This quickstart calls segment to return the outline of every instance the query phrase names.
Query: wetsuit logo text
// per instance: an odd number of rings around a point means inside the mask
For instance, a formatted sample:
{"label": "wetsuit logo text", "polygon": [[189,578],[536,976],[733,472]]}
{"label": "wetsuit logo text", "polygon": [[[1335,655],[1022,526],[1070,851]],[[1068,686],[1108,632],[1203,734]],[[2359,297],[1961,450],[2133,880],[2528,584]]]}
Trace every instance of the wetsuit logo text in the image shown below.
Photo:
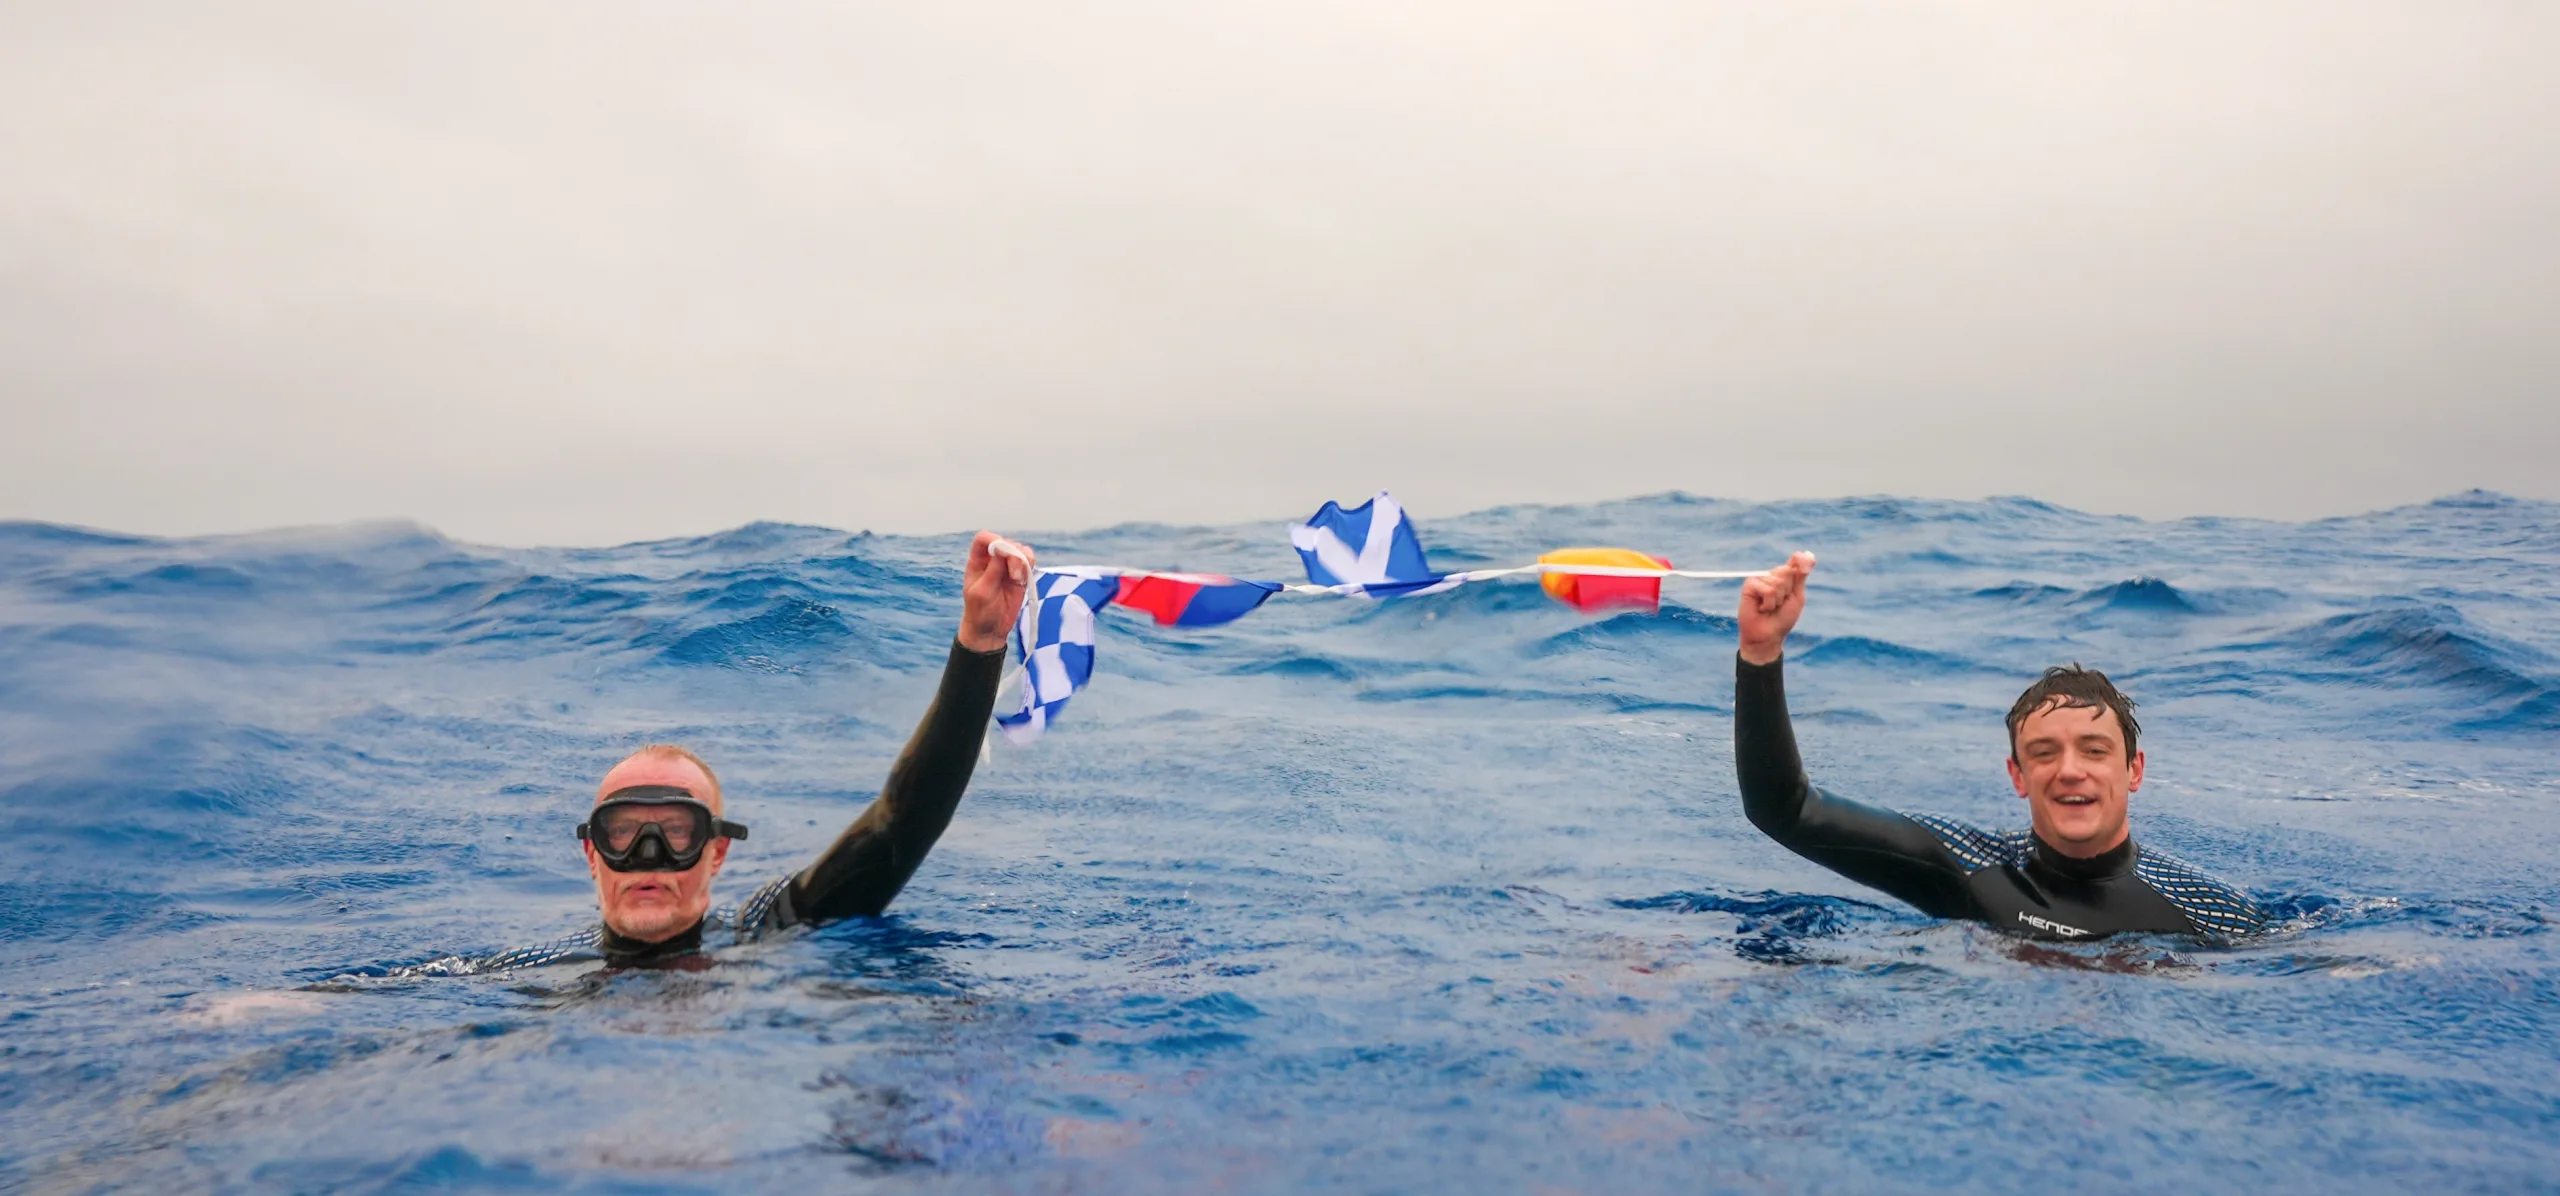
{"label": "wetsuit logo text", "polygon": [[2088,936],[2092,932],[2079,928],[2059,923],[2021,911],[2017,916],[2018,921],[2047,932],[2073,938]]}

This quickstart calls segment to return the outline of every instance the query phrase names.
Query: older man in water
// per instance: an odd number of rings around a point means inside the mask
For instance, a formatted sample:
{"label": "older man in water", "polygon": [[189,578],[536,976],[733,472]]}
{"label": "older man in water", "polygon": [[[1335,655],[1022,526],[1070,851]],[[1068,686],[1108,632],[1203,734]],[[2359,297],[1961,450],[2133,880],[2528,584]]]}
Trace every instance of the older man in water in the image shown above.
{"label": "older man in water", "polygon": [[742,943],[789,926],[879,914],[907,881],[949,822],[973,772],[998,688],[1008,635],[1034,572],[1030,550],[982,530],[969,549],[963,584],[964,610],[936,697],[892,769],[882,792],[812,864],[755,890],[733,913],[711,911],[711,889],[734,840],[747,838],[747,827],[727,820],[721,785],[709,765],[688,749],[664,744],[647,746],[612,767],[600,783],[590,817],[577,828],[598,894],[600,926],[556,942],[437,970],[472,970],[532,966],[600,955],[610,966],[683,965],[703,948],[706,929],[727,929]]}
{"label": "older man in water", "polygon": [[2243,893],[2162,853],[2136,846],[2129,827],[2130,800],[2145,773],[2133,703],[2098,672],[2074,667],[2050,669],[2016,701],[2007,718],[2011,749],[2005,768],[2017,795],[2028,803],[2030,829],[1997,833],[1936,815],[1910,815],[1844,800],[1809,784],[1787,712],[1782,673],[1783,644],[1802,615],[1814,556],[1797,552],[1787,564],[1746,582],[1740,604],[1735,717],[1736,762],[1746,816],[1765,834],[1807,859],[1908,902],[1931,916],[1976,920],[2027,938],[2068,941],[2146,930],[2221,938],[2262,930],[2267,919]]}

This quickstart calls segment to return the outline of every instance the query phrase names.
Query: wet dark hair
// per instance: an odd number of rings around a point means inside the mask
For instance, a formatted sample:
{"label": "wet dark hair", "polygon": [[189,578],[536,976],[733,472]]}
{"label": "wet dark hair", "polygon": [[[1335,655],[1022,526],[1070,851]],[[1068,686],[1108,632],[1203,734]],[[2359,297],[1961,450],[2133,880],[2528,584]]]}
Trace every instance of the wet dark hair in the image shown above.
{"label": "wet dark hair", "polygon": [[2051,667],[2017,699],[2005,719],[2012,747],[2012,760],[2016,760],[2016,742],[2019,729],[2028,717],[2047,707],[2109,709],[2116,713],[2123,735],[2127,759],[2135,753],[2140,728],[2134,714],[2135,700],[2118,690],[2103,673],[2074,664]]}

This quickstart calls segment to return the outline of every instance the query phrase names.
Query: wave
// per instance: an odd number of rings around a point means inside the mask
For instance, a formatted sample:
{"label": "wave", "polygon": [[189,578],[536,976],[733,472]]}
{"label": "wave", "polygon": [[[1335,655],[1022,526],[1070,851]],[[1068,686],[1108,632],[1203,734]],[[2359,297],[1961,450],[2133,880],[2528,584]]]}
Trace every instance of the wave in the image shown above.
{"label": "wave", "polygon": [[917,612],[952,612],[964,576],[956,564],[942,570],[922,570],[898,566],[858,554],[841,553],[794,562],[793,568],[814,584],[822,583],[836,593],[836,599]]}
{"label": "wave", "polygon": [[86,883],[72,884],[0,882],[0,943],[57,943],[202,929],[220,921],[173,895]]}
{"label": "wave", "polygon": [[2560,732],[2560,689],[2546,688],[2516,703],[2504,711],[2464,720],[2455,724],[2457,729],[2474,733],[2537,732]]}
{"label": "wave", "polygon": [[55,550],[100,547],[128,547],[162,543],[157,538],[130,535],[73,525],[36,521],[0,521],[0,549],[37,548]]}
{"label": "wave", "polygon": [[1870,495],[1816,500],[1788,500],[1745,506],[1728,514],[1724,522],[1736,529],[1783,531],[1827,524],[1844,524],[1869,529],[1891,529],[1956,525],[1973,529],[1992,528],[2007,530],[2077,528],[2127,520],[2080,511],[2028,498],[1997,498],[1975,502]]}
{"label": "wave", "polygon": [[2075,605],[2112,612],[2132,612],[2146,614],[2189,614],[2198,612],[2198,605],[2175,586],[2160,578],[2144,576],[2131,578],[2081,593],[2075,600]]}
{"label": "wave", "polygon": [[[716,665],[759,671],[790,671],[837,658],[899,658],[919,638],[902,625],[902,616],[950,618],[959,575],[934,576],[849,554],[650,576],[623,569],[517,571],[498,561],[455,562],[378,599],[367,609],[394,620],[376,634],[340,641],[355,651],[419,655],[451,647],[523,657],[563,651],[641,652],[671,666]],[[813,530],[774,524],[768,535],[748,539],[670,542],[647,545],[655,555],[731,553],[778,536],[813,534]],[[840,549],[843,539],[830,533],[823,548]],[[630,564],[626,557],[597,564]]]}
{"label": "wave", "polygon": [[1792,647],[1788,655],[1792,661],[1817,666],[1907,670],[1933,674],[1947,674],[1984,671],[1989,667],[1963,657],[1918,649],[1887,641],[1857,635],[1824,639],[1804,638],[1812,642],[1800,648]]}
{"label": "wave", "polygon": [[191,600],[253,596],[260,588],[256,580],[240,569],[218,564],[165,564],[137,572],[87,577],[64,587],[63,596],[76,600],[121,595],[186,598]]}
{"label": "wave", "polygon": [[1765,891],[1739,896],[1706,891],[1681,891],[1647,898],[1614,899],[1609,903],[1621,909],[1686,913],[1723,913],[1737,916],[1735,953],[1760,962],[1803,962],[1808,940],[1840,937],[1856,926],[1906,921],[1907,917],[1881,905],[1842,897]]}
{"label": "wave", "polygon": [[2552,915],[2534,904],[2391,897],[2343,897],[2314,893],[2292,893],[2263,897],[2260,904],[2278,924],[2301,930],[2342,930],[2410,925],[2434,936],[2467,939],[2528,937],[2548,933],[2553,927]]}
{"label": "wave", "polygon": [[503,582],[454,586],[411,600],[414,605],[439,605],[447,599],[469,608],[426,629],[443,643],[458,646],[495,646],[539,650],[564,646],[591,646],[629,639],[633,630],[644,625],[641,613],[652,603],[643,580],[630,575],[585,579],[553,575],[530,575]]}
{"label": "wave", "polygon": [[1624,612],[1541,639],[1527,650],[1534,658],[1590,650],[1619,651],[1652,651],[1709,640],[1731,640],[1738,634],[1738,624],[1733,617],[1708,613],[1666,602],[1656,613]]}
{"label": "wave", "polygon": [[2333,517],[2312,521],[2308,526],[2352,525],[2409,518],[2439,517],[2448,514],[2491,513],[2510,516],[2520,515],[2546,524],[2560,517],[2560,502],[2516,496],[2497,491],[2475,488],[2416,503],[2354,515]]}
{"label": "wave", "polygon": [[2554,677],[2553,655],[2528,644],[2478,629],[2450,604],[2396,600],[2375,608],[2331,615],[2288,627],[2260,628],[2252,638],[2204,644],[2125,675],[2151,688],[2164,688],[2186,699],[2238,698],[2261,704],[2314,710],[2372,732],[2493,734],[2560,730],[2560,677]]}
{"label": "wave", "polygon": [[2415,603],[2331,617],[2264,640],[2233,645],[2230,650],[2261,658],[2255,664],[2320,684],[2402,692],[2422,690],[2462,703],[2453,724],[2466,730],[2549,729],[2560,725],[2560,685],[2536,673],[2550,664],[2547,654],[2469,627],[2458,610],[2445,605]]}
{"label": "wave", "polygon": [[2121,614],[2136,616],[2169,616],[2238,613],[2266,609],[2283,601],[2283,592],[2265,588],[2237,587],[2212,590],[2190,590],[2155,576],[2139,575],[2111,583],[2079,589],[2021,579],[1969,591],[1969,597],[2017,607],[2065,609],[2085,617]]}
{"label": "wave", "polygon": [[761,672],[792,672],[836,657],[856,635],[855,626],[834,607],[796,598],[782,601],[753,616],[700,628],[682,635],[658,653],[658,660],[677,665],[712,665]]}
{"label": "wave", "polygon": [[234,534],[193,537],[142,536],[47,522],[0,520],[0,563],[21,555],[59,562],[65,555],[105,549],[140,549],[202,557],[212,555],[259,559],[343,559],[393,550],[442,552],[453,551],[454,544],[432,529],[412,521],[394,519],[289,527]]}
{"label": "wave", "polygon": [[2531,660],[2539,663],[2541,654],[2519,644],[2498,641],[2470,629],[2459,611],[2444,605],[2407,605],[2332,617],[2279,637],[2274,643],[2369,681],[2396,683],[2411,681],[2479,687],[2501,692],[2540,687],[2513,666]]}
{"label": "wave", "polygon": [[1506,579],[1462,586],[1448,592],[1367,603],[1349,620],[1356,625],[1394,629],[1453,623],[1470,624],[1491,618],[1527,612],[1552,612],[1558,609],[1537,584]]}
{"label": "wave", "polygon": [[757,520],[737,527],[700,536],[636,542],[621,546],[619,553],[639,552],[658,558],[691,560],[708,557],[741,560],[767,560],[791,554],[794,549],[839,548],[858,544],[872,538],[868,531],[849,536],[839,530],[820,526]]}
{"label": "wave", "polygon": [[1281,655],[1253,660],[1225,670],[1228,675],[1247,676],[1266,675],[1297,679],[1355,682],[1369,675],[1370,669],[1357,666],[1341,658],[1291,651]]}
{"label": "wave", "polygon": [[1490,685],[1439,684],[1392,687],[1373,687],[1357,692],[1357,701],[1376,703],[1423,702],[1456,700],[1471,701],[1505,701],[1555,703],[1600,709],[1615,713],[1679,711],[1726,714],[1727,708],[1706,703],[1672,699],[1662,699],[1638,693],[1609,690],[1576,691]]}
{"label": "wave", "polygon": [[2000,586],[1980,589],[1971,592],[1973,597],[1996,600],[2012,604],[2041,605],[2070,599],[2082,592],[2058,586],[2022,581],[2013,581]]}

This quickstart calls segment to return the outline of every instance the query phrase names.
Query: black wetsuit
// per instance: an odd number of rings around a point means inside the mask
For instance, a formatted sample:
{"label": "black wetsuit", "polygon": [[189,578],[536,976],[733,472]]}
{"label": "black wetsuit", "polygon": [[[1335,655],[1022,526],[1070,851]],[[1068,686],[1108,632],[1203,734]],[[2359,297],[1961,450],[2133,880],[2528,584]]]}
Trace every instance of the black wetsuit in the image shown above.
{"label": "black wetsuit", "polygon": [[456,974],[600,958],[613,967],[664,966],[698,954],[709,930],[729,930],[735,942],[750,942],[787,927],[881,913],[914,872],[949,823],[975,769],[1007,655],[1001,650],[982,654],[953,643],[936,697],[892,768],[880,796],[808,867],[760,886],[734,909],[717,910],[686,930],[657,944],[630,940],[600,925],[561,940],[481,958],[454,957],[397,971],[408,974]]}
{"label": "black wetsuit", "polygon": [[2070,941],[2135,930],[2228,938],[2264,930],[2267,918],[2242,892],[2161,853],[2139,847],[2131,840],[2097,857],[2078,860],[2055,851],[2029,831],[1993,832],[1935,815],[1910,815],[1842,800],[1811,785],[1802,766],[1786,706],[1781,661],[1760,667],[1737,659],[1735,754],[1745,812],[1756,827],[1797,854],[1863,884],[1882,890],[1935,917],[1979,920],[1999,929],[2034,938]]}

